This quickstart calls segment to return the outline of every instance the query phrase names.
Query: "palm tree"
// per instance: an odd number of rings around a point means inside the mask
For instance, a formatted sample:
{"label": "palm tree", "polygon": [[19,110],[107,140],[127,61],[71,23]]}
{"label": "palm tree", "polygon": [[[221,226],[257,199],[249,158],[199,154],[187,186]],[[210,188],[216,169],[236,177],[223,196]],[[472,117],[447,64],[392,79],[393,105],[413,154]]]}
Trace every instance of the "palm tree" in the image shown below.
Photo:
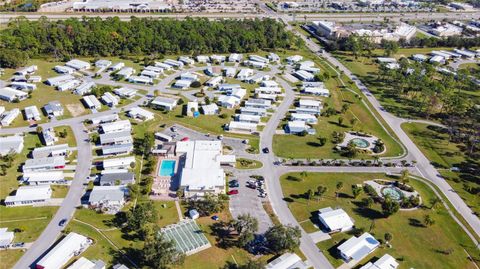
{"label": "palm tree", "polygon": [[339,192],[343,187],[343,182],[339,181],[340,182],[337,182],[336,186],[336,190],[335,194],[336,198],[338,198],[338,194]]}
{"label": "palm tree", "polygon": [[307,200],[307,205],[308,205],[310,200],[313,198],[314,194],[313,190],[311,189],[310,189],[305,193],[305,197]]}
{"label": "palm tree", "polygon": [[302,179],[302,181],[308,177],[308,175],[307,171],[302,171],[300,174],[300,175]]}
{"label": "palm tree", "polygon": [[317,202],[319,201],[327,190],[327,188],[323,186],[321,186],[321,185],[317,187],[317,193],[316,191],[317,198]]}
{"label": "palm tree", "polygon": [[433,210],[437,208],[441,201],[438,197],[435,197],[430,199],[430,204],[431,204],[430,208]]}
{"label": "palm tree", "polygon": [[404,185],[409,182],[409,175],[410,177],[409,171],[408,169],[404,169],[401,171],[401,175],[400,179],[401,179],[403,185]]}
{"label": "palm tree", "polygon": [[434,224],[435,224],[435,220],[428,214],[424,216],[424,222],[425,226],[430,226]]}

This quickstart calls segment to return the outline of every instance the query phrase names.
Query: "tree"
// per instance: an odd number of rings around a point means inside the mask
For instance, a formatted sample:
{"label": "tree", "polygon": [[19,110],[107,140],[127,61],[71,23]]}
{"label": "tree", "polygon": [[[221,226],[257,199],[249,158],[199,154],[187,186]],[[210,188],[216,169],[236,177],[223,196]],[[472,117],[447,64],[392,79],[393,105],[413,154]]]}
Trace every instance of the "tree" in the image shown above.
{"label": "tree", "polygon": [[250,242],[254,239],[254,235],[258,230],[258,220],[250,215],[251,214],[241,214],[235,221],[234,219],[232,224],[231,224],[234,228],[238,235],[237,244],[238,247],[244,247]]}
{"label": "tree", "polygon": [[292,252],[294,249],[298,248],[300,244],[301,232],[299,228],[290,226],[285,226],[278,224],[268,229],[265,235],[266,242],[268,247],[272,252],[276,254],[280,254],[288,251]]}
{"label": "tree", "polygon": [[142,252],[142,256],[144,264],[151,268],[161,269],[165,269],[170,268],[174,265],[181,265],[184,261],[185,255],[177,250],[174,242],[165,238],[161,232],[157,229],[153,235],[149,235],[146,240]]}
{"label": "tree", "polygon": [[434,198],[431,198],[429,202],[430,202],[431,206],[429,207],[433,210],[434,210],[439,206],[441,201],[440,198],[436,197],[432,197]]}
{"label": "tree", "polygon": [[309,201],[313,198],[314,194],[314,193],[312,189],[308,189],[306,193],[305,192],[305,197],[307,200],[307,204],[309,204]]}
{"label": "tree", "polygon": [[227,264],[221,269],[264,269],[265,267],[265,263],[259,260],[258,261],[250,260],[247,263],[243,264],[240,265],[233,262],[227,262]]}
{"label": "tree", "polygon": [[317,187],[316,195],[317,197],[317,202],[321,199],[328,189],[326,188],[328,187],[322,186],[321,185]]}
{"label": "tree", "polygon": [[352,192],[353,196],[355,199],[360,195],[363,190],[362,188],[356,185],[352,185]]}
{"label": "tree", "polygon": [[336,183],[336,188],[335,197],[338,198],[339,191],[342,189],[343,189],[343,182],[340,181]]}
{"label": "tree", "polygon": [[400,178],[403,185],[405,185],[409,182],[409,178],[410,174],[408,169],[404,169],[401,171],[401,175]]}
{"label": "tree", "polygon": [[434,224],[435,224],[435,220],[428,214],[427,213],[424,217],[424,221],[423,221],[425,226],[430,226]]}
{"label": "tree", "polygon": [[324,146],[326,144],[327,138],[323,137],[319,136],[321,137],[318,137],[319,143],[320,146]]}
{"label": "tree", "polygon": [[358,122],[357,118],[352,118],[350,121],[350,123],[353,129],[354,128],[355,128],[356,123]]}
{"label": "tree", "polygon": [[308,172],[306,171],[302,171],[300,174],[301,179],[302,181],[306,179],[308,176]]}
{"label": "tree", "polygon": [[228,197],[225,195],[216,195],[206,194],[203,199],[191,200],[188,201],[189,207],[198,211],[200,215],[204,216],[208,216],[221,211],[225,208]]}
{"label": "tree", "polygon": [[139,184],[128,184],[129,194],[130,198],[133,200],[137,199],[140,194],[140,189],[138,185]]}
{"label": "tree", "polygon": [[356,145],[353,141],[349,141],[346,147],[343,148],[343,155],[349,158],[355,158],[358,154],[359,151]]}
{"label": "tree", "polygon": [[362,206],[366,208],[371,208],[371,206],[372,206],[374,202],[373,198],[369,197],[365,198],[363,198],[362,201]]}
{"label": "tree", "polygon": [[126,225],[125,229],[129,232],[135,231],[141,238],[145,238],[148,234],[147,233],[148,227],[147,229],[147,224],[151,224],[156,222],[158,217],[154,204],[150,201],[138,204],[135,208],[131,208],[126,215]]}
{"label": "tree", "polygon": [[341,112],[343,114],[348,111],[349,107],[349,105],[345,103],[345,104],[342,105]]}
{"label": "tree", "polygon": [[387,233],[384,234],[384,238],[387,244],[389,243],[387,242],[390,242],[393,238],[392,234],[387,232]]}
{"label": "tree", "polygon": [[344,118],[343,117],[339,117],[337,121],[338,121],[338,125],[341,126],[343,126]]}
{"label": "tree", "polygon": [[191,87],[193,88],[197,88],[201,87],[201,83],[198,81],[194,81],[191,83]]}
{"label": "tree", "polygon": [[37,126],[36,128],[36,132],[37,134],[41,134],[43,132],[43,128],[41,126]]}
{"label": "tree", "polygon": [[382,204],[382,211],[385,217],[389,218],[388,217],[396,213],[399,209],[400,208],[399,203],[393,200],[389,197],[387,196]]}

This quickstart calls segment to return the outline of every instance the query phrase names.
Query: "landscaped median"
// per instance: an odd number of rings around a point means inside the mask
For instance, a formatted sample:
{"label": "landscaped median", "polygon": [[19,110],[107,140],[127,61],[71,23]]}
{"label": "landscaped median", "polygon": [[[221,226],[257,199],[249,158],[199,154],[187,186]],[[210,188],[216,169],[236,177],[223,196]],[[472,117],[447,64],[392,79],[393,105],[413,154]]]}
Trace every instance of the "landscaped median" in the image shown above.
{"label": "landscaped median", "polygon": [[[379,200],[373,199],[378,202],[372,202],[365,191],[353,191],[360,186],[361,190],[366,181],[380,179],[397,181],[401,179],[382,174],[320,173],[308,173],[304,172],[287,174],[281,177],[281,182],[284,195],[290,209],[297,220],[308,233],[319,231],[318,210],[326,207],[341,208],[354,220],[355,228],[349,232],[332,234],[332,239],[317,243],[319,247],[334,266],[340,266],[343,262],[337,254],[336,247],[355,234],[368,232],[382,243],[381,247],[359,263],[363,264],[374,257],[378,258],[387,253],[396,258],[402,268],[476,268],[475,264],[468,259],[467,253],[478,261],[480,253],[468,236],[451,217],[429,186],[412,178],[397,184],[409,184],[420,196],[424,203],[417,209],[401,210],[386,217]],[[393,237],[389,241],[391,248],[385,244],[385,238],[387,233]],[[318,195],[317,190],[327,188],[323,195]]]}
{"label": "landscaped median", "polygon": [[263,166],[262,162],[255,160],[243,158],[237,158],[236,161],[236,168],[239,169],[258,169],[262,167]]}

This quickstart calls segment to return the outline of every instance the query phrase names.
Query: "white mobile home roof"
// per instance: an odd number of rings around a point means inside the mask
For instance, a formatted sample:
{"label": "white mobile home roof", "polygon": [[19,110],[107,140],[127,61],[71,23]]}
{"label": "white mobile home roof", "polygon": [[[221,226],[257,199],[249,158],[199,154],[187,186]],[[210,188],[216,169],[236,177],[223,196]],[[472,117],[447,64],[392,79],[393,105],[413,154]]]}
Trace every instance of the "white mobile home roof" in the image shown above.
{"label": "white mobile home roof", "polygon": [[116,63],[109,67],[108,70],[116,71],[121,69],[126,65],[122,62],[117,62],[119,63]]}
{"label": "white mobile home roof", "polygon": [[255,123],[244,122],[234,121],[230,121],[230,122],[228,125],[228,129],[231,130],[243,130],[253,132],[257,130],[257,124]]}
{"label": "white mobile home roof", "polygon": [[170,59],[166,59],[164,62],[165,64],[176,67],[182,67],[184,66],[183,62],[175,60]]}
{"label": "white mobile home roof", "polygon": [[27,119],[32,119],[39,120],[40,118],[40,113],[37,107],[35,106],[27,106],[29,107],[25,107],[25,115]]}
{"label": "white mobile home roof", "polygon": [[76,59],[72,59],[74,60],[71,60],[64,64],[67,66],[73,68],[77,70],[89,69],[91,65],[88,62]]}
{"label": "white mobile home roof", "polygon": [[320,107],[321,103],[320,101],[307,99],[300,99],[299,101],[299,105],[303,107],[303,106],[310,107]]}
{"label": "white mobile home roof", "polygon": [[67,81],[75,79],[75,77],[71,75],[67,74],[68,75],[62,75],[54,77],[47,79],[46,83],[51,86],[57,86]]}
{"label": "white mobile home roof", "polygon": [[362,259],[370,253],[379,246],[379,242],[369,233],[365,233],[358,237],[352,236],[352,237],[336,248],[344,255],[344,256],[358,261]]}
{"label": "white mobile home roof", "polygon": [[170,107],[174,107],[177,103],[177,99],[170,98],[164,97],[156,97],[152,102],[152,104],[162,106]]}
{"label": "white mobile home roof", "polygon": [[102,154],[104,155],[113,154],[117,154],[130,153],[133,149],[133,144],[129,143],[130,144],[123,144],[115,145],[103,146],[102,149]]}
{"label": "white mobile home roof", "polygon": [[211,105],[206,105],[202,106],[203,113],[206,115],[211,115],[217,113],[219,108],[218,109],[218,105],[214,103],[209,104]]}
{"label": "white mobile home roof", "polygon": [[281,88],[277,87],[260,87],[255,89],[255,93],[262,93],[273,94],[271,93],[277,94],[281,94],[282,91]]}
{"label": "white mobile home roof", "polygon": [[27,182],[32,185],[32,183],[41,182],[51,182],[56,181],[56,182],[64,180],[64,172],[62,171],[43,171],[41,172],[28,172],[24,173],[22,177],[23,181]]}
{"label": "white mobile home roof", "polygon": [[32,152],[33,159],[34,158],[42,158],[52,156],[60,155],[67,152],[70,148],[69,148],[68,144],[61,144],[57,145],[42,147],[36,147]]}
{"label": "white mobile home roof", "polygon": [[60,156],[57,156],[53,157],[48,157],[32,159],[27,159],[24,164],[22,168],[24,172],[30,171],[54,169],[56,167],[60,167],[65,166],[65,158]]}
{"label": "white mobile home roof", "polygon": [[106,169],[113,169],[119,167],[129,167],[132,162],[135,163],[135,157],[133,156],[129,156],[127,157],[111,159],[107,159],[103,160],[103,168]]}
{"label": "white mobile home roof", "polygon": [[14,136],[10,136],[0,137],[0,155],[4,155],[10,153],[8,152],[12,151],[16,153],[20,153],[23,149],[24,145],[24,140],[23,136],[12,135]]}
{"label": "white mobile home roof", "polygon": [[191,83],[192,85],[192,80],[179,79],[181,80],[177,80],[174,84],[174,87],[181,88],[186,88],[190,87]]}
{"label": "white mobile home roof", "polygon": [[37,268],[50,269],[59,269],[63,267],[74,255],[76,253],[87,248],[88,246],[88,238],[82,235],[72,232],[71,232],[64,238],[51,250],[36,264]]}
{"label": "white mobile home roof", "polygon": [[238,114],[236,118],[238,122],[248,122],[259,123],[261,119],[261,116],[255,115],[242,114]]}
{"label": "white mobile home roof", "polygon": [[57,73],[64,74],[73,74],[75,71],[75,69],[67,66],[65,66],[58,65],[54,67],[54,69]]}
{"label": "white mobile home roof", "polygon": [[121,76],[125,78],[129,78],[135,71],[133,68],[129,67],[124,67],[120,69],[116,74],[116,76]]}
{"label": "white mobile home roof", "polygon": [[92,124],[97,124],[110,122],[118,120],[119,118],[118,114],[112,114],[108,115],[97,117],[91,119]]}
{"label": "white mobile home roof", "polygon": [[131,129],[131,124],[129,120],[121,120],[119,121],[118,121],[107,123],[102,124],[100,127],[103,132],[104,133],[108,133],[122,131],[130,131]]}
{"label": "white mobile home roof", "polygon": [[292,55],[294,56],[290,56],[286,58],[287,62],[292,63],[296,63],[302,60],[303,60],[303,56],[297,55]]}
{"label": "white mobile home roof", "polygon": [[330,208],[320,209],[318,216],[321,222],[326,225],[329,230],[332,231],[343,230],[352,228],[354,224],[353,224],[352,220],[348,215],[343,209],[336,209],[334,210]]}
{"label": "white mobile home roof", "polygon": [[25,201],[37,201],[50,199],[52,192],[50,186],[51,185],[42,185],[38,186],[20,186],[16,191],[15,195],[5,197],[5,203],[7,204],[20,202]]}
{"label": "white mobile home roof", "polygon": [[153,83],[153,79],[150,77],[141,75],[139,76],[130,76],[128,79],[128,81],[134,83],[151,84]]}
{"label": "white mobile home roof", "polygon": [[361,269],[396,269],[399,265],[399,264],[393,257],[388,254],[385,254],[379,259],[375,262],[374,263],[370,262],[360,268]]}
{"label": "white mobile home roof", "polygon": [[266,58],[261,56],[255,55],[250,55],[249,58],[252,62],[253,61],[264,63],[269,63],[269,60]]}
{"label": "white mobile home roof", "polygon": [[57,87],[57,89],[60,91],[65,91],[74,89],[76,87],[81,84],[81,81],[76,79],[72,79],[74,80],[70,80],[60,83]]}
{"label": "white mobile home roof", "polygon": [[29,95],[25,92],[10,88],[11,87],[5,87],[0,89],[0,99],[2,99],[10,102],[18,98],[19,99],[23,99],[27,97]]}
{"label": "white mobile home roof", "polygon": [[101,97],[104,102],[108,105],[118,105],[119,101],[120,101],[118,96],[116,96],[109,92],[105,92],[103,96]]}
{"label": "white mobile home roof", "polygon": [[307,81],[312,80],[314,79],[314,75],[313,74],[303,70],[299,70],[294,73],[295,77],[296,76],[302,80]]}
{"label": "white mobile home roof", "polygon": [[146,69],[141,72],[141,76],[152,78],[158,78],[160,74],[157,72],[150,70],[149,70]]}
{"label": "white mobile home roof", "polygon": [[120,96],[125,97],[130,97],[136,94],[137,90],[129,88],[123,87],[122,88],[114,89],[114,93]]}
{"label": "white mobile home roof", "polygon": [[154,118],[154,113],[139,107],[132,107],[128,112],[128,114],[130,117],[143,119],[144,120],[149,120]]}
{"label": "white mobile home roof", "polygon": [[104,67],[108,67],[113,63],[110,60],[100,59],[95,62],[95,66],[97,67],[101,67],[106,68]]}
{"label": "white mobile home roof", "polygon": [[85,102],[88,108],[95,109],[97,109],[101,107],[101,103],[99,101],[94,95],[86,95],[88,96],[84,96],[83,99]]}
{"label": "white mobile home roof", "polygon": [[293,253],[285,253],[271,262],[266,265],[265,269],[304,269],[309,268],[301,259],[297,254]]}
{"label": "white mobile home roof", "polygon": [[94,82],[90,81],[91,82],[84,82],[74,90],[74,93],[78,95],[83,95],[90,92],[96,85]]}
{"label": "white mobile home roof", "polygon": [[17,108],[15,108],[7,112],[5,112],[0,116],[2,116],[1,121],[2,126],[9,126],[15,119],[19,114],[20,116],[20,110]]}
{"label": "white mobile home roof", "polygon": [[315,116],[311,114],[293,113],[291,115],[291,119],[294,121],[305,121],[310,123],[315,122],[319,121],[318,120]]}

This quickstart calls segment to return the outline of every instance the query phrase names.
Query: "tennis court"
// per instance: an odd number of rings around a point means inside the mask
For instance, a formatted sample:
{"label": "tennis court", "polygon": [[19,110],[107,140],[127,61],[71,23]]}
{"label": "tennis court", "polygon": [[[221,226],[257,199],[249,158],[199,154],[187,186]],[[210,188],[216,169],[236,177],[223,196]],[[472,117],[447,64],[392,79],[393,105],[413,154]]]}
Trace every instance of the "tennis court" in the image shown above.
{"label": "tennis court", "polygon": [[162,229],[163,234],[166,238],[174,241],[176,246],[178,250],[187,255],[191,255],[212,246],[197,224],[194,220],[185,220],[176,224],[170,225]]}

